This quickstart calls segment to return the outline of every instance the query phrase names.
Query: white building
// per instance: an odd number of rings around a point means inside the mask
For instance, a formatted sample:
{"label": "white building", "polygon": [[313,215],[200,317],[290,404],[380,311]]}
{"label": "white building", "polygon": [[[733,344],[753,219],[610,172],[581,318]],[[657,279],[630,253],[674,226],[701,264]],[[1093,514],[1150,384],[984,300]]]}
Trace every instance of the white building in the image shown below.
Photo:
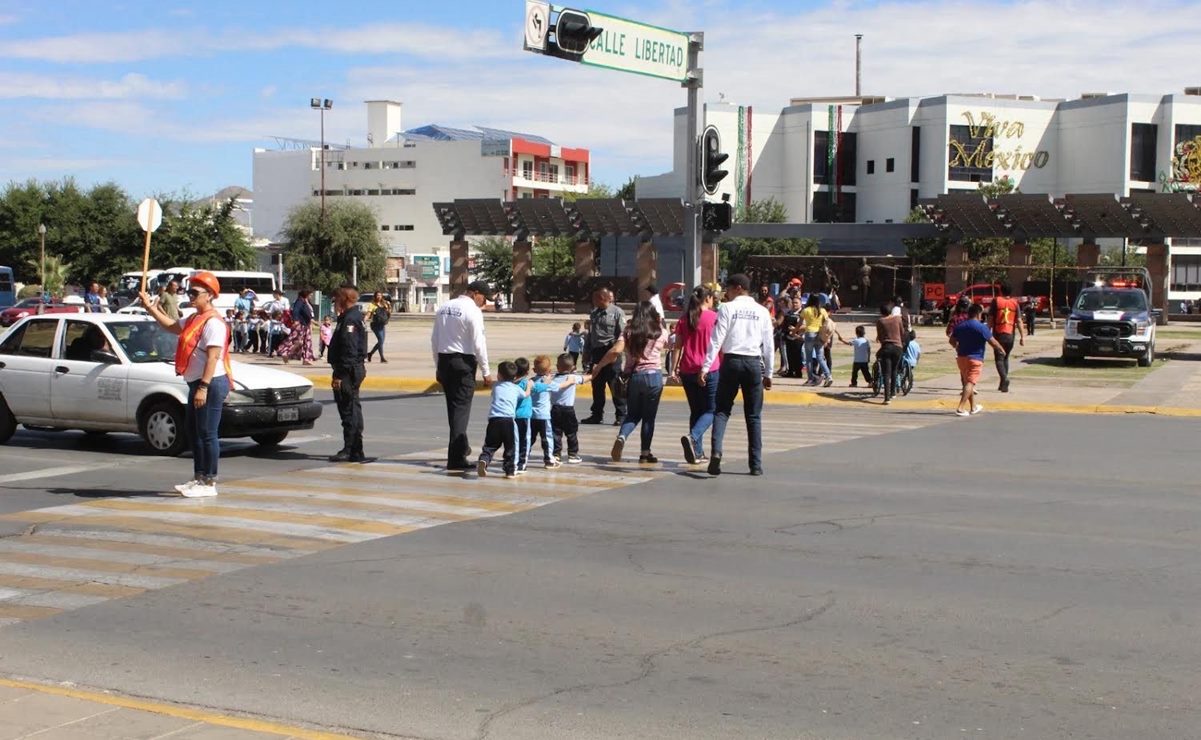
{"label": "white building", "polygon": [[[1185,94],[1154,96],[1126,94],[1088,95],[1076,100],[1043,100],[1033,97],[982,95],[945,95],[931,98],[886,100],[882,98],[795,99],[781,111],[764,112],[727,104],[708,104],[705,121],[719,129],[730,175],[720,185],[736,205],[772,197],[781,202],[794,222],[902,222],[920,198],[976,189],[978,184],[1009,176],[1023,193],[1114,193],[1121,196],[1167,189],[1197,189],[1201,182],[1201,98],[1193,88]],[[1201,298],[1201,245],[1201,241],[1177,242],[1172,247],[1171,299]],[[682,191],[686,150],[685,111],[676,110],[673,172],[637,181],[637,197],[677,197]]]}
{"label": "white building", "polygon": [[397,258],[392,264],[419,265],[412,273],[389,274],[389,282],[407,294],[407,302],[414,307],[431,306],[446,296],[449,271],[448,237],[442,234],[432,204],[464,198],[492,198],[555,197],[588,191],[591,164],[588,149],[562,147],[538,136],[481,127],[470,130],[431,125],[405,131],[402,127],[401,104],[391,100],[366,101],[368,128],[365,147],[326,145],[323,158],[320,145],[308,142],[277,150],[255,149],[253,157],[254,233],[277,242],[288,213],[298,205],[321,197],[323,159],[325,199],[353,199],[369,206],[375,213],[390,254]]}

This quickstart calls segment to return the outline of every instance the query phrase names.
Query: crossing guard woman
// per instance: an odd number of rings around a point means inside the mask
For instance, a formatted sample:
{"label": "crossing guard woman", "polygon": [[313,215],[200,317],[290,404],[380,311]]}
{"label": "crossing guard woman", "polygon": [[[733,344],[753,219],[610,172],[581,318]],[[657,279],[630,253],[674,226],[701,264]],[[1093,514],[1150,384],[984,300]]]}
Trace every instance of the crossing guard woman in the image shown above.
{"label": "crossing guard woman", "polygon": [[193,452],[194,477],[188,482],[174,487],[182,496],[192,498],[217,496],[216,484],[220,452],[219,429],[224,402],[230,390],[232,375],[230,364],[230,336],[228,325],[212,304],[220,292],[219,282],[212,273],[203,271],[191,275],[187,294],[196,313],[182,320],[171,319],[143,290],[140,294],[142,304],[163,329],[179,336],[175,356],[175,370],[188,384],[189,392],[185,415],[185,424]]}

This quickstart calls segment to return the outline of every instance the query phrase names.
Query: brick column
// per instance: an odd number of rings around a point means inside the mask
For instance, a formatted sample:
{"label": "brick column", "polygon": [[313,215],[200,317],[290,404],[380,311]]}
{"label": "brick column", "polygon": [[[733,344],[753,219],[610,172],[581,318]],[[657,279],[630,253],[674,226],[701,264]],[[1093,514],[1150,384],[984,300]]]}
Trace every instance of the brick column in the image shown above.
{"label": "brick column", "polygon": [[657,251],[652,240],[640,242],[637,253],[636,264],[638,293],[635,301],[642,301],[645,288],[657,283]]}
{"label": "brick column", "polygon": [[719,252],[717,243],[706,242],[701,245],[701,279],[702,283],[707,283],[716,282],[719,274]]}
{"label": "brick column", "polygon": [[450,242],[450,261],[451,265],[449,287],[451,297],[456,297],[464,291],[470,280],[468,270],[468,258],[469,246],[467,240],[455,240]]}
{"label": "brick column", "polygon": [[948,294],[962,291],[966,285],[966,272],[965,268],[967,252],[963,245],[958,243],[948,245],[946,260],[945,275],[945,289]]}
{"label": "brick column", "polygon": [[1152,307],[1160,309],[1163,315],[1163,322],[1167,324],[1168,311],[1168,283],[1170,272],[1170,261],[1168,247],[1163,243],[1147,245],[1146,262],[1152,284]]}
{"label": "brick column", "polygon": [[592,310],[591,297],[585,293],[588,280],[596,275],[596,245],[590,240],[577,241],[575,248],[575,274],[579,289],[579,298],[575,305],[575,312],[580,313],[588,313]]}
{"label": "brick column", "polygon": [[1008,262],[1010,266],[1007,273],[1007,281],[1013,295],[1021,295],[1024,282],[1028,279],[1031,250],[1028,244],[1014,243],[1010,245]]}
{"label": "brick column", "polygon": [[1092,268],[1098,265],[1100,257],[1100,248],[1098,244],[1091,242],[1084,242],[1078,246],[1076,261],[1078,267],[1085,268]]}
{"label": "brick column", "polygon": [[527,286],[527,280],[530,274],[532,265],[532,248],[530,240],[517,240],[513,244],[513,276],[512,280],[513,298],[513,312],[528,313],[531,307]]}

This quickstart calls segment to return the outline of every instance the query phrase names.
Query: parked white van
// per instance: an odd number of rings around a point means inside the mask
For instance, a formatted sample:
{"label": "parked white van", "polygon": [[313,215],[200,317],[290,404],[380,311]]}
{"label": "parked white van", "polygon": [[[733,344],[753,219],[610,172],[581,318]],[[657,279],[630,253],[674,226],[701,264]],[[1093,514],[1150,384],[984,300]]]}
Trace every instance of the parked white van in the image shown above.
{"label": "parked white van", "polygon": [[258,304],[270,299],[277,286],[274,274],[269,272],[243,271],[219,271],[215,270],[210,272],[217,277],[221,288],[221,292],[212,305],[221,313],[234,308],[234,304],[243,288],[248,288],[254,292],[258,299]]}

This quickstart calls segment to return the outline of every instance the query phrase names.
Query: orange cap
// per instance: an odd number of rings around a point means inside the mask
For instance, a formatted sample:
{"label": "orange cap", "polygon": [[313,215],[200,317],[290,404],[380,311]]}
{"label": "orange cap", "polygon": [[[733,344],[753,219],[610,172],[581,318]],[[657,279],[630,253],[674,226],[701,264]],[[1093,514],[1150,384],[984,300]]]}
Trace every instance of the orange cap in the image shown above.
{"label": "orange cap", "polygon": [[220,287],[218,279],[213,273],[206,271],[199,271],[191,275],[189,279],[189,284],[198,284],[210,293],[214,297],[218,296],[220,292]]}

